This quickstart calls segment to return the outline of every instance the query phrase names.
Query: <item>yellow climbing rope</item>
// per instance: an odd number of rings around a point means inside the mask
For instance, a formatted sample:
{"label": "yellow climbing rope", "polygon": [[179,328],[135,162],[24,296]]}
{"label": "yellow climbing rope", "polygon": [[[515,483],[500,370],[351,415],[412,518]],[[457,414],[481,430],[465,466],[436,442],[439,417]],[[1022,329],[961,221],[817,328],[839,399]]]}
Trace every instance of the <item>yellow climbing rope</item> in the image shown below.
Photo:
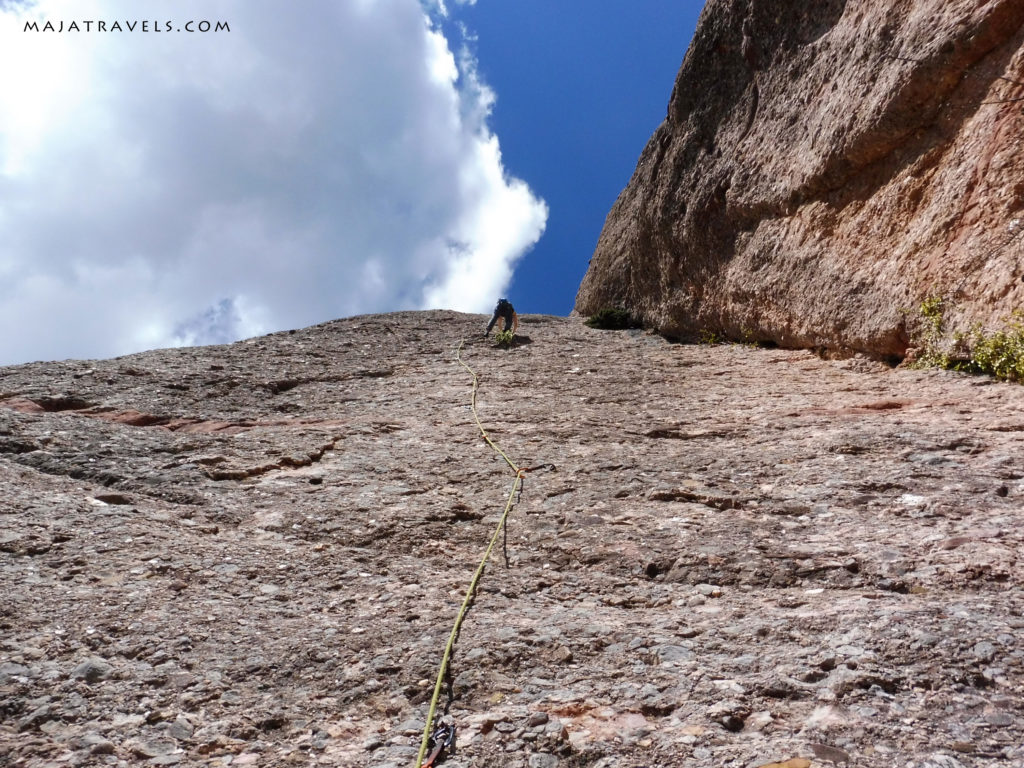
{"label": "yellow climbing rope", "polygon": [[428,749],[436,709],[454,645],[464,618],[471,604],[480,578],[496,542],[503,529],[526,471],[517,466],[501,448],[492,441],[483,426],[478,415],[476,402],[479,380],[478,374],[462,360],[461,353],[466,339],[462,339],[456,351],[456,359],[471,375],[473,379],[471,402],[471,410],[481,434],[490,447],[498,453],[516,474],[503,512],[482,558],[474,574],[459,611],[445,648],[429,708],[420,748],[415,768],[421,768]]}
{"label": "yellow climbing rope", "polygon": [[456,358],[461,365],[470,373],[473,379],[473,383],[471,399],[471,408],[474,418],[482,436],[491,448],[501,455],[508,465],[518,476],[521,470],[509,457],[501,448],[492,441],[483,426],[478,415],[476,402],[479,383],[479,378],[475,371],[464,362],[461,357],[461,352],[466,340],[462,339],[456,352]]}

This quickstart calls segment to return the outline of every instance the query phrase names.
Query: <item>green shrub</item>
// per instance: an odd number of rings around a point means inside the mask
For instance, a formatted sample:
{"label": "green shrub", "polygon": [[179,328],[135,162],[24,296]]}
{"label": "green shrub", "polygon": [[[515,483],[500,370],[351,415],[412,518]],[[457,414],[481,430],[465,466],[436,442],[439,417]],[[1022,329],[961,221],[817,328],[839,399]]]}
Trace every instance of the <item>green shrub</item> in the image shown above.
{"label": "green shrub", "polygon": [[637,324],[627,311],[619,308],[605,308],[600,310],[585,321],[585,325],[592,328],[606,330],[620,330],[635,327]]}
{"label": "green shrub", "polygon": [[716,332],[704,329],[699,332],[698,337],[698,343],[705,345],[716,345],[726,343],[726,339]]}
{"label": "green shrub", "polygon": [[987,335],[977,326],[965,339],[965,344],[969,349],[969,359],[956,367],[972,373],[987,374],[999,379],[1024,382],[1024,323],[1019,319],[1012,319],[1005,327]]}
{"label": "green shrub", "polygon": [[919,310],[922,319],[927,328],[928,332],[937,335],[941,333],[944,321],[945,305],[945,301],[942,297],[932,296],[924,299],[921,304]]}
{"label": "green shrub", "polygon": [[914,336],[914,344],[920,348],[913,366],[918,367],[938,367],[970,373],[988,375],[1004,380],[1024,382],[1024,316],[1019,310],[1014,312],[1003,327],[988,333],[978,324],[966,333],[958,332],[947,338],[945,330],[945,312],[948,304],[941,297],[928,297],[921,303],[919,310],[920,320]]}

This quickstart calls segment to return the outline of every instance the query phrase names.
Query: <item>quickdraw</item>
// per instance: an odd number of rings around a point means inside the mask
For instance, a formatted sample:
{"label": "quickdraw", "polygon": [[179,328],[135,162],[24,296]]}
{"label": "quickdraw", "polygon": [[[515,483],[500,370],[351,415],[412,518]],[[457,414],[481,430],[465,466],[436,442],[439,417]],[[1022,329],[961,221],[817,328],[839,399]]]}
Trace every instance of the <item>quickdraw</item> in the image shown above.
{"label": "quickdraw", "polygon": [[437,724],[430,736],[428,747],[430,751],[429,755],[420,768],[431,768],[448,756],[456,754],[456,728],[454,724],[441,721]]}

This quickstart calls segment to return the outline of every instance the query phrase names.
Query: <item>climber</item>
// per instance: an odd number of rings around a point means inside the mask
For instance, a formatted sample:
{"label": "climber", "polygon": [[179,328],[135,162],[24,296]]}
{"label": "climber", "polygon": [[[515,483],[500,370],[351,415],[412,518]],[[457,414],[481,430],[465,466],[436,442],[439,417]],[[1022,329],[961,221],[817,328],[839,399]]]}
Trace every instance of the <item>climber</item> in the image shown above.
{"label": "climber", "polygon": [[489,334],[500,318],[502,325],[498,327],[500,331],[511,331],[514,335],[518,326],[518,317],[511,303],[506,298],[500,298],[497,304],[492,317],[488,325],[484,334],[485,338]]}

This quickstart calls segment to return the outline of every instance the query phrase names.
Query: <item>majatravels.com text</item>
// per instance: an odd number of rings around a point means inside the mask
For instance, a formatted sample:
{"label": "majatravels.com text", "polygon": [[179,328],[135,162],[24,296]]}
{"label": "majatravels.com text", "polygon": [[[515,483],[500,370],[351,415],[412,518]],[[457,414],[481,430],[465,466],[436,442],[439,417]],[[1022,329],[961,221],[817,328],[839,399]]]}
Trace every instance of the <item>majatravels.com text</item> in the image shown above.
{"label": "majatravels.com text", "polygon": [[48,20],[44,22],[36,21],[26,21],[23,32],[142,32],[147,33],[158,32],[231,32],[229,23],[225,21],[192,20],[182,23],[176,23],[169,20],[165,21],[148,20],[118,21],[92,20],[52,21]]}

